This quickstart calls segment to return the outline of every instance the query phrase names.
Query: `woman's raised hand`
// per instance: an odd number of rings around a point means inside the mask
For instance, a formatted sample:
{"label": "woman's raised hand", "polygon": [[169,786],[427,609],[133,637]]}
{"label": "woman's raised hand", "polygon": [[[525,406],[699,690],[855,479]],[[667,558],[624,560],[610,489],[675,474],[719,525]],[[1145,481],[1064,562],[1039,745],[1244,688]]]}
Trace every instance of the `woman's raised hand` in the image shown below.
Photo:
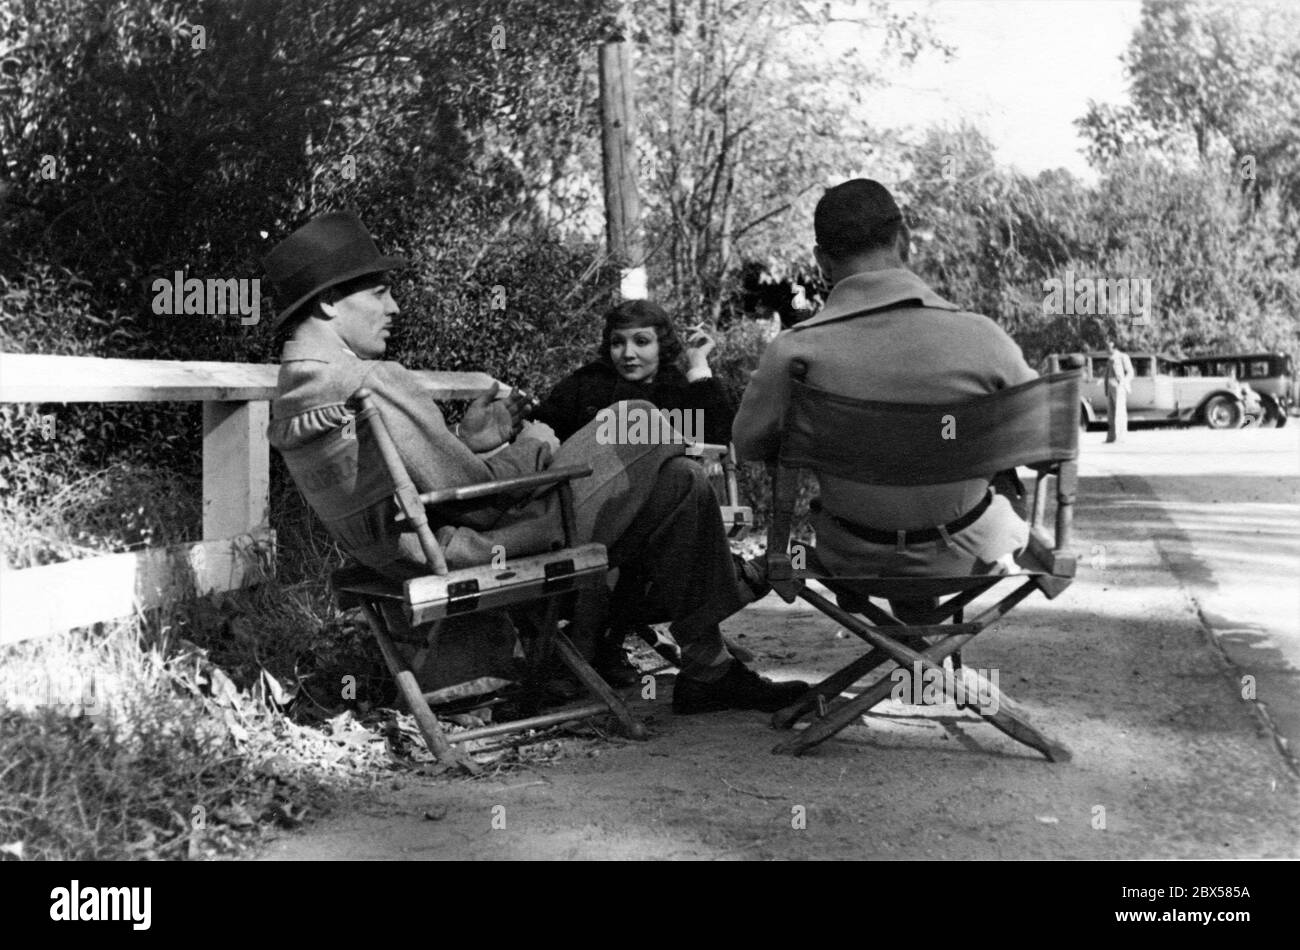
{"label": "woman's raised hand", "polygon": [[686,353],[688,365],[688,369],[708,368],[708,356],[714,349],[716,345],[714,339],[708,334],[705,323],[701,322],[688,328]]}

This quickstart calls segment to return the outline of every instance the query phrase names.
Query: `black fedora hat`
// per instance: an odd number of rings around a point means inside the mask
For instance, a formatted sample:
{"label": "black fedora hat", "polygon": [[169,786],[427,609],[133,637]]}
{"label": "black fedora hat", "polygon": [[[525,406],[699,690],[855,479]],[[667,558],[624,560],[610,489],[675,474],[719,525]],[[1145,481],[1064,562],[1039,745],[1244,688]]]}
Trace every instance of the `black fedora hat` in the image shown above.
{"label": "black fedora hat", "polygon": [[292,301],[286,306],[278,308],[274,327],[279,327],[304,305],[323,290],[359,277],[405,266],[407,262],[403,257],[381,255],[366,227],[355,213],[339,211],[319,215],[287,237],[264,258],[263,265],[278,300]]}

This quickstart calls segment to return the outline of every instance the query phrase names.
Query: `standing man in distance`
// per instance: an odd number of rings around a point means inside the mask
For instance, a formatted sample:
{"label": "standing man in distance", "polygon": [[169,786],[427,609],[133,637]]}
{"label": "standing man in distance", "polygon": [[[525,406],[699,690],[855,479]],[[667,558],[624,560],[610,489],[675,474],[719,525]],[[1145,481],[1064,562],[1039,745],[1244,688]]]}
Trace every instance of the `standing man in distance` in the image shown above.
{"label": "standing man in distance", "polygon": [[1109,336],[1106,341],[1109,356],[1107,364],[1104,383],[1108,409],[1108,430],[1106,442],[1111,443],[1122,441],[1128,430],[1127,413],[1127,397],[1131,390],[1135,372],[1131,361],[1127,354],[1119,349],[1114,336]]}

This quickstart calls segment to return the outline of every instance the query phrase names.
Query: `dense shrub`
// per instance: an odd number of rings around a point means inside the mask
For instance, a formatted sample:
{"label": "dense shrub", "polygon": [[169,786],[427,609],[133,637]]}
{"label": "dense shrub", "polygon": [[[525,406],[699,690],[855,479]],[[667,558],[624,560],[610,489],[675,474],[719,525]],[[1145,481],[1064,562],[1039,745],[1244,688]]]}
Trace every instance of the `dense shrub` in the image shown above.
{"label": "dense shrub", "polygon": [[559,241],[542,231],[533,229],[501,240],[483,239],[477,234],[448,235],[448,245],[437,260],[420,261],[415,283],[406,287],[401,303],[404,309],[391,344],[392,355],[411,367],[447,370],[482,370],[509,384],[544,394],[559,378],[590,357],[599,338],[600,317],[610,304],[616,278],[592,244]]}

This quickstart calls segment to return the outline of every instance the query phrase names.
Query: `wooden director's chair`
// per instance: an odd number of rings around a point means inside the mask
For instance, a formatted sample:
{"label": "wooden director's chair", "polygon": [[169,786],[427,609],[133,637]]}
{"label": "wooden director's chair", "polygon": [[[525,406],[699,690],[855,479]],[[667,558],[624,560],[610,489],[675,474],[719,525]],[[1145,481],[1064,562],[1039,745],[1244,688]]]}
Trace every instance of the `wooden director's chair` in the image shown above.
{"label": "wooden director's chair", "polygon": [[[809,726],[777,745],[772,752],[799,755],[841,731],[890,695],[895,683],[887,674],[850,699],[827,704],[881,666],[896,664],[942,676],[946,657],[968,693],[993,698],[986,708],[964,704],[1006,734],[1056,762],[1069,760],[1069,750],[1033,726],[1020,708],[975,671],[962,668],[960,650],[979,633],[1039,589],[1051,600],[1071,585],[1077,563],[1069,551],[1077,480],[1079,371],[1059,373],[961,403],[937,405],[887,403],[846,398],[805,383],[806,366],[797,360],[791,369],[791,394],[773,486],[773,517],[768,539],[769,582],[786,603],[800,597],[872,646],[866,654],[812,687],[804,696],[772,717],[774,728],[789,729],[807,714],[816,714]],[[869,485],[930,485],[990,475],[1027,464],[1039,472],[1033,495],[1029,546],[1018,560],[1020,573],[940,577],[827,576],[811,547],[788,551],[798,472],[802,468]],[[871,599],[927,601],[947,596],[947,600],[902,622]],[[970,621],[963,620],[964,607],[1005,580],[1018,586]],[[1045,529],[1049,479],[1055,486],[1055,519],[1053,537]],[[837,596],[837,604],[806,585],[813,578]]]}
{"label": "wooden director's chair", "polygon": [[[353,397],[354,424],[331,435],[327,448],[335,471],[355,473],[359,483],[374,466],[359,466],[358,459],[377,453],[387,477],[383,484],[358,486],[351,502],[359,509],[375,496],[393,495],[404,530],[414,531],[431,572],[399,583],[363,566],[348,566],[334,573],[331,582],[342,608],[359,607],[431,753],[439,760],[475,774],[479,768],[472,759],[452,749],[452,744],[611,713],[625,734],[644,739],[645,727],[633,718],[622,699],[608,687],[559,628],[560,596],[604,585],[608,567],[607,551],[601,543],[576,545],[570,480],[591,475],[589,467],[570,466],[470,486],[418,493],[369,391],[361,388]],[[467,730],[448,736],[441,727],[407,660],[396,647],[390,618],[401,618],[407,630],[455,616],[508,609],[517,617],[526,610],[534,632],[527,662],[531,689],[553,650],[590,694],[592,702],[518,720]],[[504,567],[482,566],[451,571],[427,519],[426,507],[536,490],[559,485],[565,544],[561,550],[511,560]],[[313,483],[294,472],[296,482],[312,502]],[[317,471],[322,449],[316,446]],[[295,461],[286,454],[292,472]]]}

